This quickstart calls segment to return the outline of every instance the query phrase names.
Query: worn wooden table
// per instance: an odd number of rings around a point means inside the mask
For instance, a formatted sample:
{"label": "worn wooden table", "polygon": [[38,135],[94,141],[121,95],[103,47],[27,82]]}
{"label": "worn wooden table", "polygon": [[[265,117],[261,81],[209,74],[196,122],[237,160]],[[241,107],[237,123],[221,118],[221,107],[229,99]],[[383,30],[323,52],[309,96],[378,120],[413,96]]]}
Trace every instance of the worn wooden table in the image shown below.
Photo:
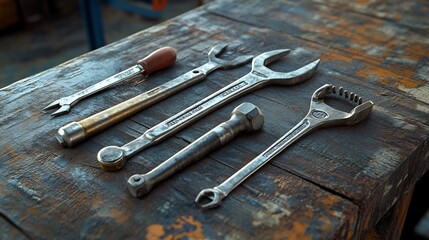
{"label": "worn wooden table", "polygon": [[[261,239],[284,238],[290,239],[373,238],[395,239],[399,237],[414,185],[429,168],[429,39],[429,3],[424,1],[377,0],[349,2],[336,0],[268,1],[227,0],[216,1],[169,21],[77,58],[0,90],[0,238],[26,239],[129,238],[160,238],[169,239],[204,238]],[[292,87],[270,86],[235,100],[160,144],[145,150],[130,160],[122,171],[111,173],[99,169],[96,159],[97,152],[106,145],[121,145],[134,139],[155,124],[250,71],[250,65],[229,71],[217,71],[202,82],[149,108],[72,149],[63,149],[53,137],[59,127],[90,115],[154,87],[206,62],[206,54],[210,47],[221,42],[230,43],[227,59],[242,54],[256,54],[273,49],[288,48],[293,50],[289,56],[270,66],[279,72],[294,69],[320,57],[322,61],[317,74],[306,82]],[[370,118],[356,126],[325,129],[314,132],[289,148],[260,170],[227,197],[219,209],[203,210],[194,205],[194,199],[201,189],[217,185],[247,163],[295,125],[307,112],[311,93],[326,82],[351,89],[376,104]],[[244,101],[253,102],[265,112],[266,124],[261,132],[241,137],[158,186],[142,199],[135,199],[128,193],[124,183],[130,175],[148,171],[213,127],[226,119],[233,108]],[[174,67],[151,76],[147,81],[134,80],[80,102],[68,115],[52,118],[41,110],[48,103],[92,84],[130,66],[142,56],[166,44],[179,49],[178,60]]]}

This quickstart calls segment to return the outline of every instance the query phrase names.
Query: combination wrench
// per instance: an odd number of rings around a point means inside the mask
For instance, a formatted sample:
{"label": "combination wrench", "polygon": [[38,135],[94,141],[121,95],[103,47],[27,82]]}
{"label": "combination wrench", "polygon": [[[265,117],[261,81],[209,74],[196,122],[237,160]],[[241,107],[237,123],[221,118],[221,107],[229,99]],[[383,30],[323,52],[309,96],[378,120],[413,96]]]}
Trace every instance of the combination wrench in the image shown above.
{"label": "combination wrench", "polygon": [[134,197],[141,197],[148,193],[153,187],[155,185],[174,174],[178,172],[187,166],[203,158],[208,154],[218,148],[224,145],[243,132],[247,132],[256,131],[262,128],[264,121],[263,115],[258,107],[250,103],[243,103],[232,111],[231,116],[229,120],[220,124],[168,159],[146,174],[136,174],[130,177],[127,183],[129,191]]}
{"label": "combination wrench", "polygon": [[[200,192],[196,198],[195,202],[203,208],[211,208],[218,207],[223,199],[234,189],[260,168],[301,137],[319,128],[334,126],[350,126],[358,123],[368,117],[372,110],[373,102],[369,101],[362,103],[362,98],[353,92],[349,92],[341,87],[337,90],[335,86],[330,84],[326,84],[314,92],[311,99],[310,109],[304,119],[278,140],[259,155],[234,174],[221,184],[213,188],[205,189]],[[326,104],[323,99],[329,94],[335,94],[343,96],[351,102],[358,105],[349,113],[338,110]]]}
{"label": "combination wrench", "polygon": [[292,85],[300,83],[308,79],[315,73],[320,60],[314,61],[294,71],[285,73],[273,71],[265,66],[289,53],[290,49],[281,49],[263,53],[254,58],[252,62],[252,69],[249,73],[189,107],[149,129],[140,137],[120,147],[116,146],[108,146],[100,150],[97,155],[98,160],[102,169],[109,171],[115,171],[121,169],[129,158],[133,155],[148,147],[165,139],[180,130],[193,123],[204,116],[234,99],[240,96],[270,84],[287,85]]}
{"label": "combination wrench", "polygon": [[174,64],[176,57],[176,50],[171,47],[163,47],[153,52],[146,57],[138,61],[137,64],[123,71],[103,80],[67,97],[63,97],[54,101],[45,107],[43,110],[47,110],[59,107],[59,109],[51,114],[52,116],[56,116],[68,113],[73,106],[83,99],[89,96],[112,86],[120,82],[137,77],[139,75],[147,76],[156,71],[169,67]]}
{"label": "combination wrench", "polygon": [[82,142],[86,139],[123,120],[148,107],[180,91],[205,79],[209,74],[218,69],[231,69],[250,62],[253,57],[249,55],[237,57],[233,60],[229,61],[218,58],[227,48],[228,44],[221,44],[212,48],[208,54],[208,62],[199,67],[189,71],[178,77],[170,81],[105,110],[79,121],[70,123],[60,128],[55,136],[56,138],[63,147],[72,147]]}

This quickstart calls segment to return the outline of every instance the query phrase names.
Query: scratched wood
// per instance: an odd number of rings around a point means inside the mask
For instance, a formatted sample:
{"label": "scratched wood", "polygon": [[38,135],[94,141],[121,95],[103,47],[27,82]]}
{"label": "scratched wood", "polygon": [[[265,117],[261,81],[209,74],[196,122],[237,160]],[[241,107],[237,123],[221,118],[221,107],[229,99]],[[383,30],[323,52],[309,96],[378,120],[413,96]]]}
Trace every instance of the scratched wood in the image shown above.
{"label": "scratched wood", "polygon": [[[396,201],[394,206],[379,220],[376,227],[372,229],[367,233],[365,234],[364,239],[401,239],[402,234],[402,230],[405,222],[407,218],[407,211],[414,192],[410,189],[409,191],[405,192],[401,198]],[[402,239],[406,239],[408,235],[404,235]]]}
{"label": "scratched wood", "polygon": [[[429,116],[427,46],[427,20],[420,21],[418,30],[409,26],[417,18],[409,8],[396,8],[391,12],[400,12],[400,18],[387,14],[382,19],[375,9],[364,13],[363,4],[321,3],[314,1],[270,1],[218,1],[100,49],[77,58],[0,90],[0,178],[0,220],[8,224],[1,236],[8,238],[19,236],[31,238],[175,238],[277,238],[300,239],[364,238],[373,232],[389,212],[402,213],[407,206],[406,195],[416,182],[429,169]],[[165,82],[207,61],[206,52],[218,42],[228,42],[230,47],[224,57],[230,59],[241,54],[258,54],[265,51],[282,48],[293,49],[289,56],[271,65],[272,69],[279,71],[293,70],[317,58],[322,59],[318,72],[312,79],[296,86],[270,86],[235,100],[158,145],[144,151],[130,160],[122,171],[111,173],[100,170],[95,159],[98,150],[107,145],[122,145],[136,138],[150,127],[249,72],[250,65],[232,70],[214,72],[204,81],[149,108],[72,149],[63,149],[52,137],[59,127],[97,112]],[[201,210],[192,202],[201,189],[217,185],[265,149],[297,123],[306,114],[312,92],[327,82],[349,89],[375,102],[374,111],[368,120],[353,127],[334,128],[317,131],[299,141],[260,170],[227,197],[220,208],[213,210]],[[125,187],[126,179],[133,174],[148,171],[210,129],[226,119],[233,108],[246,100],[260,106],[266,117],[264,128],[259,133],[243,136],[156,187],[142,200],[131,198]],[[130,66],[145,53],[168,44],[178,49],[178,61],[174,67],[152,75],[146,81],[134,80],[79,102],[68,115],[53,118],[39,110],[51,101],[81,89]],[[389,13],[390,2],[377,4],[379,12]],[[419,10],[416,14],[427,14],[428,10]]]}
{"label": "scratched wood", "polygon": [[3,240],[4,239],[8,238],[13,239],[28,239],[28,235],[27,237],[17,226],[10,222],[9,221],[8,219],[3,216],[0,216],[0,232]]}

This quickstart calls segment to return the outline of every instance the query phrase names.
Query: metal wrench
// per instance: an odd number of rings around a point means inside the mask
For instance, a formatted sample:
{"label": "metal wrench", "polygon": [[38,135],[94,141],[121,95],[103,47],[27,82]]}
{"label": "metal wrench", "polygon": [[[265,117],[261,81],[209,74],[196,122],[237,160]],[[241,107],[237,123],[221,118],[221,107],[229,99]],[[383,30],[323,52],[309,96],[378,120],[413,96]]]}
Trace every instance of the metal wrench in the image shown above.
{"label": "metal wrench", "polygon": [[[195,202],[201,205],[202,208],[211,208],[218,207],[223,199],[234,189],[246,179],[282,151],[301,137],[319,128],[333,126],[350,126],[358,123],[366,118],[372,110],[373,102],[369,101],[362,103],[362,98],[353,92],[349,92],[340,87],[338,92],[334,85],[326,84],[314,92],[311,100],[310,109],[304,119],[278,140],[246,165],[217,187],[202,190],[196,198]],[[338,93],[339,96],[343,96],[352,102],[358,104],[350,113],[338,110],[326,104],[323,100],[327,94],[334,94]]]}
{"label": "metal wrench", "polygon": [[140,137],[120,147],[114,146],[109,146],[102,149],[98,153],[97,158],[102,169],[112,171],[121,169],[125,164],[128,158],[142,150],[161,141],[194,122],[223,105],[240,96],[270,84],[289,85],[297,84],[306,80],[314,74],[320,60],[317,60],[294,71],[286,73],[276,72],[264,66],[290,53],[290,49],[281,49],[263,53],[253,59],[251,72],[221,89],[153,127],[149,129]]}
{"label": "metal wrench", "polygon": [[125,70],[88,87],[80,91],[69,96],[58,99],[46,106],[43,110],[48,110],[53,108],[60,107],[59,109],[51,114],[52,116],[56,116],[68,113],[70,111],[71,107],[78,103],[81,100],[89,96],[105,89],[125,80],[131,79],[141,74],[147,76],[152,73],[159,70],[169,67],[174,64],[176,57],[176,50],[171,47],[163,47],[153,52],[149,55],[143,59],[139,60],[136,65]]}
{"label": "metal wrench", "polygon": [[87,138],[96,134],[111,126],[156,103],[174,94],[179,91],[199,82],[206,78],[212,72],[218,69],[231,69],[250,62],[253,56],[248,55],[238,57],[230,61],[219,59],[218,56],[224,52],[228,45],[226,44],[221,44],[212,48],[208,54],[208,62],[201,66],[189,71],[178,77],[170,81],[130,99],[82,120],[77,122],[73,122],[61,127],[56,135],[57,139],[63,147],[71,147],[76,145],[83,141]]}
{"label": "metal wrench", "polygon": [[127,183],[128,188],[131,194],[135,197],[141,197],[148,193],[153,187],[155,185],[174,174],[178,172],[187,166],[203,158],[208,154],[218,148],[224,145],[241,133],[259,130],[263,127],[264,118],[259,108],[251,103],[243,103],[232,111],[231,116],[229,120],[220,124],[168,159],[146,174],[136,174],[130,177]]}

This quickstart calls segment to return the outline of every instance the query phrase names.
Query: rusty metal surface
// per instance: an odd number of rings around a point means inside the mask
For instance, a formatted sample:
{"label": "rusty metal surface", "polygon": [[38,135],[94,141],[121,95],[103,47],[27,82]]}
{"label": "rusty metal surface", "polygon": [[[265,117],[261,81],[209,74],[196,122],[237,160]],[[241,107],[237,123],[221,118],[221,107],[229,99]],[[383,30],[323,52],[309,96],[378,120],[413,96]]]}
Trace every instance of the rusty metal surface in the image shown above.
{"label": "rusty metal surface", "polygon": [[[361,238],[378,222],[429,168],[429,155],[428,40],[429,25],[426,20],[417,21],[429,13],[425,1],[378,1],[374,8],[373,1],[341,4],[336,1],[272,1],[266,5],[263,1],[221,0],[72,60],[0,90],[0,224],[0,238],[117,238],[218,238],[247,239],[256,236],[260,239],[282,238],[299,239]],[[254,92],[231,102],[160,144],[137,155],[123,170],[113,173],[100,170],[95,156],[104,146],[121,145],[134,139],[156,124],[249,72],[250,65],[232,70],[214,72],[207,80],[154,105],[89,140],[73,149],[63,149],[53,137],[58,128],[69,122],[84,118],[154,87],[206,62],[204,54],[220,41],[230,43],[231,55],[257,54],[275,49],[288,48],[293,50],[290,57],[270,66],[276,71],[283,72],[298,68],[305,60],[322,58],[317,74],[307,82],[287,88],[272,86]],[[218,209],[207,211],[199,209],[192,201],[201,189],[217,185],[260,153],[290,129],[307,111],[309,94],[326,82],[357,91],[375,103],[372,115],[357,127],[344,127],[314,132],[279,155],[231,193]],[[264,109],[265,125],[260,133],[241,137],[164,182],[142,199],[134,199],[126,190],[126,180],[135,173],[148,171],[212,128],[242,102],[251,102]],[[135,53],[147,52],[167,44],[178,49],[178,60],[174,67],[151,75],[152,81],[132,81],[82,101],[70,114],[52,119],[39,108],[68,93],[82,89],[125,68],[136,59]]]}

